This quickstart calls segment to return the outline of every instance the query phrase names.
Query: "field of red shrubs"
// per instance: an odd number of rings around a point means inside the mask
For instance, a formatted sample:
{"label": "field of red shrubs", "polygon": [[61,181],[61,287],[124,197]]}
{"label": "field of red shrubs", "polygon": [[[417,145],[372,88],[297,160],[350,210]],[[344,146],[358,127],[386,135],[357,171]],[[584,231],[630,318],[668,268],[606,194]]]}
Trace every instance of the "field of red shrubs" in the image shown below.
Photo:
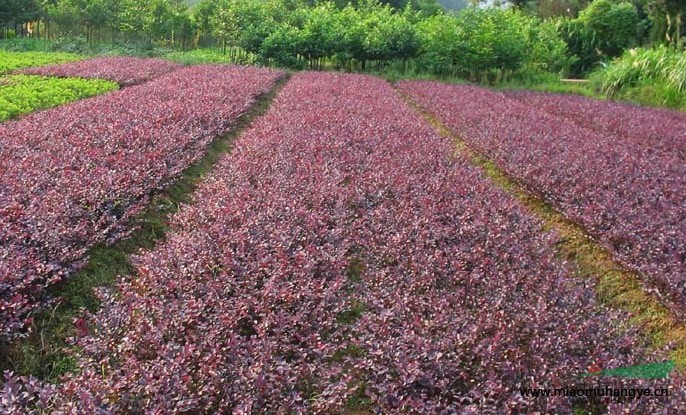
{"label": "field of red shrubs", "polygon": [[686,114],[673,110],[643,107],[625,103],[598,100],[575,95],[563,95],[543,93],[528,91],[513,91],[506,94],[511,97],[555,115],[572,120],[582,128],[590,128],[605,134],[612,134],[621,139],[627,139],[642,145],[650,150],[678,156],[682,160],[686,159]]}
{"label": "field of red shrubs", "polygon": [[[254,122],[195,192],[194,202],[172,217],[173,230],[164,243],[135,257],[136,274],[122,277],[116,289],[101,291],[103,306],[78,339],[80,369],[57,386],[9,375],[0,396],[1,413],[125,413],[173,414],[206,413],[345,413],[353,402],[366,401],[365,408],[377,413],[570,413],[574,403],[566,398],[533,399],[522,396],[521,388],[578,384],[580,375],[599,362],[611,368],[660,358],[646,351],[619,314],[608,311],[594,301],[593,290],[572,278],[564,263],[554,258],[554,238],[514,200],[485,179],[479,170],[454,153],[452,143],[440,137],[385,81],[367,76],[301,72],[293,76],[265,114]],[[666,403],[648,399],[607,406],[614,413],[651,413],[661,407],[684,411],[682,395]],[[679,378],[659,381],[681,391]],[[647,387],[655,382],[634,380],[630,384]],[[624,382],[607,378],[607,384],[619,387]]]}
{"label": "field of red shrubs", "polygon": [[40,304],[43,290],[71,272],[89,248],[99,242],[115,239],[125,231],[121,226],[146,203],[149,193],[165,185],[201,156],[211,140],[229,129],[240,115],[246,111],[258,95],[269,90],[282,73],[263,69],[214,66],[201,66],[182,69],[147,83],[27,116],[19,120],[0,124],[0,266],[0,339],[12,337],[21,332],[31,311]]}
{"label": "field of red shrubs", "polygon": [[[601,241],[619,261],[648,276],[652,285],[671,298],[675,311],[683,315],[686,309],[686,164],[682,156],[686,141],[682,129],[686,116],[664,110],[653,110],[587,99],[523,93],[512,94],[523,102],[501,93],[467,85],[447,85],[429,82],[404,82],[398,87],[467,142],[561,211],[570,219],[580,224]],[[614,123],[609,121],[612,116],[618,117]]]}
{"label": "field of red shrubs", "polygon": [[[686,224],[682,144],[678,135],[664,136],[657,127],[630,128],[602,123],[615,106],[522,92],[507,95],[471,86],[402,81],[396,88],[376,77],[317,72],[293,74],[266,111],[246,128],[194,191],[192,201],[168,219],[171,230],[156,246],[131,257],[135,272],[120,276],[115,286],[98,289],[101,310],[74,318],[76,329],[68,353],[76,358],[76,368],[54,383],[7,371],[0,381],[0,415],[87,414],[558,414],[600,409],[611,414],[686,413],[686,383],[676,371],[667,379],[583,378],[592,368],[615,368],[665,360],[668,350],[652,350],[625,314],[597,303],[592,280],[576,280],[568,263],[556,256],[557,236],[463,156],[403,99],[409,96],[466,141],[609,246],[617,258],[666,286],[678,305],[683,296]],[[0,342],[18,341],[32,313],[43,305],[45,289],[71,274],[94,244],[121,238],[154,192],[166,186],[203,155],[212,140],[229,130],[261,94],[271,91],[284,74],[274,70],[213,65],[180,68],[157,60],[141,72],[142,61],[122,60],[71,64],[42,70],[57,75],[106,77],[132,87],[0,124]],[[613,388],[669,388],[669,398],[587,401],[561,396],[534,398],[522,392],[528,388],[586,388],[598,386]],[[575,104],[583,115],[566,115]]]}

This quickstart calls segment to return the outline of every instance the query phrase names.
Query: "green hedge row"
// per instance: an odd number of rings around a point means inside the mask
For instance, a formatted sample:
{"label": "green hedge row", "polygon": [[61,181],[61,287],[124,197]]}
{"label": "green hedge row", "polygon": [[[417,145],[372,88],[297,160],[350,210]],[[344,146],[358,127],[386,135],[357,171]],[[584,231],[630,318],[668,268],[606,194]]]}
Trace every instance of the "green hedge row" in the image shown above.
{"label": "green hedge row", "polygon": [[76,78],[50,78],[37,76],[17,75],[0,77],[0,122],[5,120],[40,109],[45,109],[117,89],[118,85],[114,82],[102,80],[88,80]]}
{"label": "green hedge row", "polygon": [[83,59],[80,55],[65,53],[30,52],[17,52],[0,50],[0,74],[9,72],[20,68],[40,66],[51,64],[68,62]]}

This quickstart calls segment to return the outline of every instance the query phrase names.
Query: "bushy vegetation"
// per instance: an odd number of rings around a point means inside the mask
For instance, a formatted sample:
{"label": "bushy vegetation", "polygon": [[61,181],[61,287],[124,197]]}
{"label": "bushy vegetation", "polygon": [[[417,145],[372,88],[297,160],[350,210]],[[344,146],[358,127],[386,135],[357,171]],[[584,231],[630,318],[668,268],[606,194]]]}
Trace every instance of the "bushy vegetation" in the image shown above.
{"label": "bushy vegetation", "polygon": [[51,64],[74,61],[81,59],[83,58],[77,54],[57,53],[31,52],[21,52],[7,51],[0,49],[0,74],[26,67],[33,67]]}
{"label": "bushy vegetation", "polygon": [[623,97],[647,104],[686,108],[686,52],[663,46],[650,49],[641,48],[629,50],[608,65],[594,73],[592,79],[603,92],[611,96]]}
{"label": "bushy vegetation", "polygon": [[96,95],[118,88],[116,83],[103,80],[89,80],[73,78],[66,78],[60,79],[35,76],[16,75],[12,76],[0,77],[0,122],[8,119],[40,109],[49,108],[79,99]]}
{"label": "bushy vegetation", "polygon": [[441,14],[420,21],[417,26],[420,42],[418,64],[433,74],[458,76],[472,80],[493,75],[500,79],[512,73],[523,71],[527,73],[544,72],[560,73],[565,71],[572,61],[567,57],[567,48],[551,24],[524,14],[514,9],[490,9],[468,8],[454,16]]}
{"label": "bushy vegetation", "polygon": [[[330,2],[289,10],[283,4],[233,1],[226,10],[201,2],[195,10],[194,19],[207,22],[207,27],[213,29],[202,33],[199,41],[211,44],[213,38],[220,41],[221,49],[228,48],[231,62],[247,60],[299,69],[306,68],[335,68],[349,70],[393,71],[417,75],[428,74],[444,77],[461,77],[474,80],[498,81],[513,76],[523,77],[536,72],[562,74],[573,61],[567,56],[567,49],[552,23],[546,22],[515,9],[490,9],[468,8],[454,15],[441,12],[436,12],[428,16],[421,11],[410,8],[399,10],[376,1],[367,1],[341,8]],[[193,62],[197,56],[208,61],[215,61],[216,52],[212,53],[171,55],[173,59]],[[234,48],[245,51],[245,55],[235,52]]]}

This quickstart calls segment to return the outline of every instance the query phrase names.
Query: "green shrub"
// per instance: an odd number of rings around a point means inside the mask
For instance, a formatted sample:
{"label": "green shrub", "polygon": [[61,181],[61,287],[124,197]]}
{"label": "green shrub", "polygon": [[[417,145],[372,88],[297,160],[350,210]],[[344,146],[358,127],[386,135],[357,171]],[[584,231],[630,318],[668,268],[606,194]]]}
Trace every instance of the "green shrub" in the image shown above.
{"label": "green shrub", "polygon": [[597,36],[596,32],[583,22],[577,19],[562,18],[556,21],[556,29],[561,38],[566,44],[570,55],[574,58],[571,63],[569,72],[572,77],[581,77],[592,69],[600,59],[596,49],[597,41]]}
{"label": "green shrub", "polygon": [[526,25],[527,35],[527,45],[522,76],[541,75],[550,73],[558,75],[566,76],[569,72],[571,68],[576,62],[577,58],[570,54],[567,45],[557,31],[554,23],[550,21],[540,21],[539,19],[529,18]]}
{"label": "green shrub", "polygon": [[164,58],[188,65],[204,64],[209,63],[218,63],[248,65],[255,64],[259,58],[255,54],[247,52],[239,47],[232,47],[223,52],[218,49],[205,48],[188,51],[174,51],[161,54]]}
{"label": "green shrub", "polygon": [[614,93],[624,88],[644,84],[661,83],[672,88],[681,93],[686,93],[686,52],[663,46],[652,49],[637,48],[627,51],[622,56],[594,74],[593,78],[600,86],[605,93]]}
{"label": "green shrub", "polygon": [[43,39],[27,38],[21,37],[23,38],[11,38],[0,40],[0,49],[7,51],[36,51],[49,52],[53,51],[52,48],[53,42]]}
{"label": "green shrub", "polygon": [[114,82],[101,80],[90,80],[75,78],[55,78],[21,75],[0,77],[0,122],[5,120],[40,109],[45,109],[117,89],[118,85]]}
{"label": "green shrub", "polygon": [[60,53],[36,52],[13,52],[2,50],[0,50],[0,74],[6,73],[20,68],[40,66],[57,63],[62,63],[82,59],[82,57],[76,54]]}
{"label": "green shrub", "polygon": [[601,62],[609,58],[619,56],[626,48],[634,46],[638,41],[639,32],[643,30],[639,24],[640,20],[636,7],[628,2],[618,2],[611,0],[594,0],[582,11],[577,19],[562,18],[556,21],[556,27],[558,32],[567,45],[570,53],[576,58],[570,67],[570,74],[575,77],[582,77],[597,66]]}

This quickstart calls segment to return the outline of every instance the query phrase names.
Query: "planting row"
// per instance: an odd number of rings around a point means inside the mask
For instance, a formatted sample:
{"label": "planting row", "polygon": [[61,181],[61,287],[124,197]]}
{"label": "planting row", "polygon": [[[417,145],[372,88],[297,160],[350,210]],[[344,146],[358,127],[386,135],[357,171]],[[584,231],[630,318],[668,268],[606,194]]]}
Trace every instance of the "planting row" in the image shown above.
{"label": "planting row", "polygon": [[21,68],[31,67],[68,62],[82,59],[82,57],[76,54],[60,53],[32,52],[13,52],[0,50],[0,74],[6,73]]}
{"label": "planting row", "polygon": [[94,79],[104,79],[114,81],[123,86],[130,86],[140,84],[161,76],[175,70],[179,69],[181,65],[166,60],[130,57],[100,57],[76,62],[24,69],[21,73],[37,75],[61,77],[76,77]]}
{"label": "planting row", "polygon": [[145,202],[149,192],[163,186],[201,156],[208,143],[216,136],[226,131],[251,104],[257,95],[270,89],[281,73],[262,69],[214,66],[203,66],[180,70],[143,85],[84,100],[0,124],[0,281],[0,339],[10,337],[25,324],[28,312],[36,307],[43,288],[64,276],[92,245],[120,235],[124,224]]}
{"label": "planting row", "polygon": [[[667,151],[655,151],[646,143],[582,127],[571,121],[482,88],[425,82],[403,82],[399,87],[420,105],[429,110],[457,134],[535,192],[562,211],[569,218],[580,223],[603,242],[619,261],[650,276],[657,287],[664,288],[677,304],[677,310],[686,307],[686,164],[680,156]],[[588,121],[594,127],[596,121]]]}
{"label": "planting row", "polygon": [[682,161],[686,159],[686,113],[671,110],[645,107],[609,101],[596,100],[576,95],[549,94],[530,91],[513,91],[506,94],[509,96],[557,116],[567,118],[584,128],[591,128],[605,134],[613,134],[621,138],[631,140],[649,149],[678,156]]}
{"label": "planting row", "polygon": [[[564,266],[553,258],[552,239],[513,199],[495,188],[464,160],[452,157],[452,143],[442,139],[379,78],[326,73],[299,73],[292,78],[267,112],[238,141],[231,156],[224,157],[194,195],[195,203],[182,209],[173,219],[174,230],[165,243],[134,258],[137,274],[122,278],[116,292],[102,290],[103,308],[87,325],[80,321],[80,370],[56,386],[38,385],[35,381],[9,376],[0,397],[5,413],[75,413],[162,414],[338,413],[361,406],[376,413],[570,413],[572,404],[563,398],[535,400],[521,396],[518,388],[573,384],[593,363],[615,367],[649,358],[629,335],[618,332],[622,319],[600,311],[591,291],[570,280]],[[652,412],[665,403],[645,399],[617,409]],[[670,410],[684,409],[685,401],[675,380],[660,380],[662,385],[675,386]]]}
{"label": "planting row", "polygon": [[74,78],[66,78],[62,79],[41,77],[37,76],[16,75],[0,77],[0,122],[5,120],[40,109],[45,109],[117,89],[118,85],[113,82],[99,79],[89,80]]}

